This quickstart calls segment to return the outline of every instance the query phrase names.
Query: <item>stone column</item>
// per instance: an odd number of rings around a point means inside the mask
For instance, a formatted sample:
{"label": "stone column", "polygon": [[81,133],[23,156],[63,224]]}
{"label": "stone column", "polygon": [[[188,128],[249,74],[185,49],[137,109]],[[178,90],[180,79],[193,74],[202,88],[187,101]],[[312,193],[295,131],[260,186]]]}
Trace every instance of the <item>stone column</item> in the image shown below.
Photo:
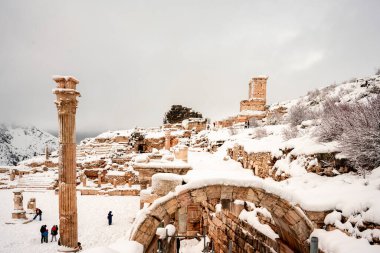
{"label": "stone column", "polygon": [[45,151],[45,160],[49,160],[50,153],[49,152],[48,146],[46,144]]}
{"label": "stone column", "polygon": [[88,176],[84,175],[82,177],[82,183],[83,187],[86,187],[87,181],[87,177]]}
{"label": "stone column", "polygon": [[76,146],[75,119],[77,104],[78,102],[76,98],[81,95],[76,89],[76,85],[80,82],[73,77],[56,76],[52,79],[57,83],[57,87],[52,92],[57,95],[55,103],[58,111],[59,127],[59,203],[60,239],[61,245],[72,249],[72,252],[75,252],[78,244],[78,231],[77,210],[76,187]]}
{"label": "stone column", "polygon": [[16,171],[12,170],[10,172],[10,181],[14,181],[15,179],[15,172]]}
{"label": "stone column", "polygon": [[171,136],[170,132],[171,134],[170,130],[166,130],[165,133],[165,148],[166,150],[170,150],[171,145],[170,140],[171,142],[171,137],[169,136]]}
{"label": "stone column", "polygon": [[113,185],[116,189],[117,187],[117,179],[115,177],[113,180]]}
{"label": "stone column", "polygon": [[26,219],[26,213],[24,209],[23,208],[23,196],[22,194],[23,190],[15,190],[13,191],[14,195],[14,199],[13,197],[14,203],[14,210],[12,213],[12,218],[15,219]]}
{"label": "stone column", "polygon": [[99,170],[98,175],[98,187],[101,187],[101,178],[102,174]]}

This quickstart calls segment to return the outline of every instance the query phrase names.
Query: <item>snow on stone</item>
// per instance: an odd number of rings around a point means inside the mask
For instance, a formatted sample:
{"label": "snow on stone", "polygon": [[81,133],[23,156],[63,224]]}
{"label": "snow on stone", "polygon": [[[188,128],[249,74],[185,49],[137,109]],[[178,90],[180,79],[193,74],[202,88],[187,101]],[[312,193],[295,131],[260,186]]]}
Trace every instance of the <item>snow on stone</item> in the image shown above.
{"label": "snow on stone", "polygon": [[133,133],[134,129],[131,129],[127,130],[111,131],[105,132],[95,137],[95,139],[98,138],[111,139],[118,136],[124,136],[129,137]]}
{"label": "snow on stone", "polygon": [[[247,211],[243,209],[239,215],[239,219],[245,221],[253,227],[265,235],[273,240],[276,240],[276,238],[279,238],[278,234],[274,232],[272,228],[269,225],[260,223],[260,222],[257,216],[257,213],[261,212],[266,214],[268,213],[263,210],[256,210],[261,208],[256,208],[252,211]],[[266,208],[262,208],[260,209],[264,209]]]}
{"label": "snow on stone", "polygon": [[55,75],[54,76],[53,74],[52,79],[56,81],[63,79],[67,81],[71,79],[76,82],[79,83],[79,82],[75,77],[71,76]]}
{"label": "snow on stone", "polygon": [[359,252],[372,253],[376,253],[380,252],[380,245],[370,245],[366,239],[358,239],[348,236],[339,230],[327,231],[320,229],[315,229],[312,233],[310,237],[318,237],[319,243],[319,248],[325,252],[338,253],[355,253]]}

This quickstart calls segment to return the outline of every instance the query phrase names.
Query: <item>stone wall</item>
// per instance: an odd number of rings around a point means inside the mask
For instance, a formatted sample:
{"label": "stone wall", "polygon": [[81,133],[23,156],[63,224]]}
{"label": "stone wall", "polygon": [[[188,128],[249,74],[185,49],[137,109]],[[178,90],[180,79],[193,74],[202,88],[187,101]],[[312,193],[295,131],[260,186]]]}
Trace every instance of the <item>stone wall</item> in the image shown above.
{"label": "stone wall", "polygon": [[265,178],[271,176],[275,176],[270,172],[276,160],[272,156],[270,152],[247,153],[244,149],[244,147],[239,145],[235,145],[234,147],[227,150],[227,154],[234,160],[240,162],[244,168],[253,170],[254,174],[262,178]]}
{"label": "stone wall", "polygon": [[[279,243],[266,236],[245,222],[238,219],[241,209],[232,208],[231,210],[223,210],[214,216],[208,220],[208,235],[214,244],[215,252],[227,252],[229,243],[231,240],[233,252],[255,253],[253,252],[269,253],[273,252],[272,249],[279,253]],[[294,252],[290,248],[288,252]],[[238,212],[234,212],[233,209],[238,210]]]}
{"label": "stone wall", "polygon": [[254,99],[252,100],[244,100],[240,102],[240,111],[265,111],[265,101],[260,99]]}

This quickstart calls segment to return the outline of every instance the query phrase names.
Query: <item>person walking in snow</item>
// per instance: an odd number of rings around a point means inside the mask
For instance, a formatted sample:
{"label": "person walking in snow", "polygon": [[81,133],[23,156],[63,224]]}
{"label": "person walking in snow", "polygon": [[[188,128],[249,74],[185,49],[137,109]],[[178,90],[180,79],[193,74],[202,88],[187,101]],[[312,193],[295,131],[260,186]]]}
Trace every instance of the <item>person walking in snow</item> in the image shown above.
{"label": "person walking in snow", "polygon": [[56,241],[57,241],[56,237],[58,233],[58,227],[59,226],[55,225],[51,228],[51,237],[52,235],[51,240],[52,243],[53,239]]}
{"label": "person walking in snow", "polygon": [[36,207],[35,213],[36,213],[33,219],[34,221],[39,215],[39,219],[41,222],[42,217],[42,213],[41,209],[37,208]]}
{"label": "person walking in snow", "polygon": [[108,224],[111,225],[112,223],[112,215],[113,217],[112,211],[109,211],[107,218],[108,220]]}
{"label": "person walking in snow", "polygon": [[45,239],[44,234],[46,230],[46,225],[42,225],[40,229],[41,237],[41,243],[45,242],[44,241],[44,237]]}

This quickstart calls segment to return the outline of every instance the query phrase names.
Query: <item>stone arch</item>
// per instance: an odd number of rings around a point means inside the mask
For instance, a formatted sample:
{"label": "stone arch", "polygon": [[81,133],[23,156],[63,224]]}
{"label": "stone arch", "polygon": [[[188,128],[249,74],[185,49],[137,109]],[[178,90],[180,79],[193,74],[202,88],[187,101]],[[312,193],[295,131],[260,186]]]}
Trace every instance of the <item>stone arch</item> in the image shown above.
{"label": "stone arch", "polygon": [[286,200],[272,193],[270,193],[259,187],[212,184],[198,188],[181,190],[174,195],[169,195],[157,200],[149,207],[144,220],[140,222],[136,222],[133,230],[130,236],[130,240],[134,240],[144,245],[144,249],[147,249],[155,235],[156,230],[162,220],[164,220],[173,215],[179,209],[194,204],[199,204],[205,206],[209,204],[215,204],[227,199],[233,201],[238,199],[241,200],[251,202],[258,206],[264,207],[270,212],[277,227],[280,238],[288,246],[296,252],[308,252],[308,244],[307,240],[314,228],[313,224],[302,209],[291,204]]}

